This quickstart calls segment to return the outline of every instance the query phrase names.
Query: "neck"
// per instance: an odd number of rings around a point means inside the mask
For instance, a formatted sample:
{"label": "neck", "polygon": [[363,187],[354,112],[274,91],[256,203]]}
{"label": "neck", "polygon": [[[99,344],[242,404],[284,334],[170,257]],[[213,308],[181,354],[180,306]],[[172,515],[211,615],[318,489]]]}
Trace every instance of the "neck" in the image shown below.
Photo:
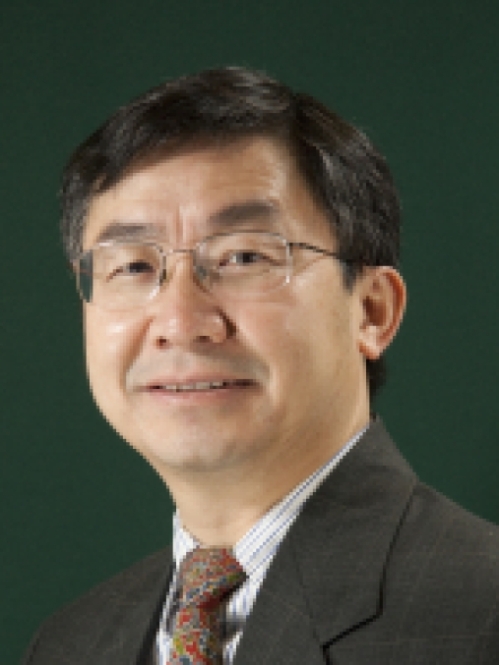
{"label": "neck", "polygon": [[[268,459],[252,468],[248,464],[235,468],[185,472],[169,473],[163,477],[173,497],[184,528],[205,547],[233,547],[259,519],[296,487],[339,452],[347,442],[368,424],[369,416],[365,415],[337,439],[336,445],[321,446],[301,445],[297,454],[280,455],[279,459]],[[297,450],[292,445],[287,450]]]}

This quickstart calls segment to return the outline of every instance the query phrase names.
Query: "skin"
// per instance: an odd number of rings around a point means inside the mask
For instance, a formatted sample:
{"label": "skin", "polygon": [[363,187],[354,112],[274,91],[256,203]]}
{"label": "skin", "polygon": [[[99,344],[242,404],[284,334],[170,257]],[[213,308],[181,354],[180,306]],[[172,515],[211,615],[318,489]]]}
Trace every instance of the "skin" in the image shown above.
{"label": "skin", "polygon": [[[293,278],[284,287],[253,300],[232,299],[221,302],[196,283],[189,254],[174,254],[171,274],[157,296],[142,307],[131,311],[107,311],[90,304],[83,305],[88,375],[95,400],[109,422],[156,470],[170,490],[186,528],[205,545],[232,546],[275,503],[333,455],[369,421],[369,402],[364,359],[378,357],[394,336],[404,310],[405,292],[402,280],[392,268],[367,268],[350,291],[345,289],[339,261],[299,249]],[[252,138],[220,148],[201,149],[165,157],[154,157],[135,166],[116,186],[94,198],[89,210],[82,244],[89,249],[115,221],[145,224],[147,238],[153,238],[168,248],[189,248],[211,233],[242,228],[274,231],[293,241],[303,241],[334,251],[336,245],[324,213],[317,207],[284,147],[266,138]],[[150,389],[152,385],[238,378],[251,382],[245,387],[178,393]],[[238,220],[222,218],[219,211],[250,201],[272,205],[272,213]]]}

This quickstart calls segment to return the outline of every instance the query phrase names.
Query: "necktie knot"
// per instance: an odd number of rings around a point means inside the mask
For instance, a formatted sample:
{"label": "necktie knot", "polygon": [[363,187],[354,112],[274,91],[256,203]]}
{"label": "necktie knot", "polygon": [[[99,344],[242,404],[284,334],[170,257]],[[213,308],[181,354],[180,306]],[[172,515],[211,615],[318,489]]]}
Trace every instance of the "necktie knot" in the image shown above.
{"label": "necktie knot", "polygon": [[181,604],[185,606],[208,607],[217,605],[233,590],[243,582],[245,573],[229,549],[212,548],[210,549],[198,548],[187,555],[179,569],[179,576],[182,593]]}

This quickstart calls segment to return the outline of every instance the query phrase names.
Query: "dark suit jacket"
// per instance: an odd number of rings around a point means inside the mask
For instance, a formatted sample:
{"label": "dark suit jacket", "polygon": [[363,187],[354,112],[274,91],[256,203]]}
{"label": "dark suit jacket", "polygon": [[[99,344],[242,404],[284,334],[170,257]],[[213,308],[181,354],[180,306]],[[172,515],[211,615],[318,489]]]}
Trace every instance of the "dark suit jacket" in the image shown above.
{"label": "dark suit jacket", "polygon": [[[499,528],[478,519],[419,482],[392,443],[378,420],[305,506],[274,559],[248,621],[235,660],[236,665],[490,665],[499,665]],[[35,637],[24,660],[25,665],[150,665],[153,642],[172,569],[171,553],[163,550],[104,583],[48,620]]]}

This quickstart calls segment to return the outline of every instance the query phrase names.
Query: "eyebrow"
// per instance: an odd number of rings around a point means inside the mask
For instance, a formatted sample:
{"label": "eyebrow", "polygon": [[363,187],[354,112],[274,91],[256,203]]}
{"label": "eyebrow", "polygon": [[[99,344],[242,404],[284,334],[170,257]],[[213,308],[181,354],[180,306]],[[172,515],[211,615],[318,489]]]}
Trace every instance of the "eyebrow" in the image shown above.
{"label": "eyebrow", "polygon": [[[275,223],[279,209],[278,204],[268,200],[249,200],[244,202],[232,204],[210,215],[207,220],[207,224],[216,228],[228,228],[242,226],[249,223],[262,222],[269,226]],[[156,222],[138,222],[114,220],[104,227],[98,235],[95,242],[99,243],[123,240],[131,240],[156,239],[164,235],[164,224]]]}
{"label": "eyebrow", "polygon": [[115,220],[108,224],[98,235],[95,242],[100,243],[109,241],[142,239],[150,237],[155,237],[158,235],[159,225],[155,223],[147,223],[127,222]]}
{"label": "eyebrow", "polygon": [[251,200],[243,202],[232,204],[212,214],[208,219],[208,223],[217,226],[230,226],[257,221],[261,221],[270,223],[274,221],[279,211],[278,204],[269,200]]}

